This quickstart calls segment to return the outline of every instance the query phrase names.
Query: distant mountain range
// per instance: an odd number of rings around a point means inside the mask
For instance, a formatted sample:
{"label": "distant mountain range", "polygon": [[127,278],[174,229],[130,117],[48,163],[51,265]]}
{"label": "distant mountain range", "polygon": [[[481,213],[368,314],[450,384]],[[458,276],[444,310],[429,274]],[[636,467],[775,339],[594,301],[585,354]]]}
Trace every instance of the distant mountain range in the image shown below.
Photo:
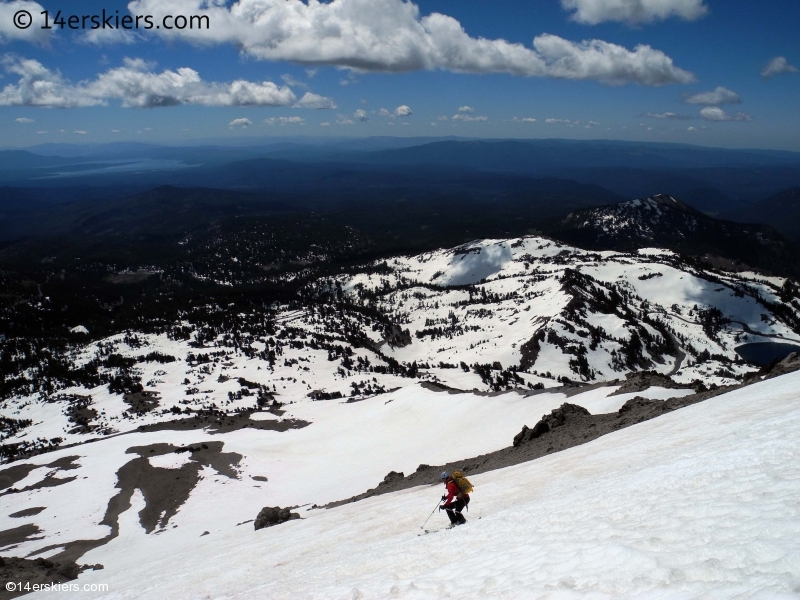
{"label": "distant mountain range", "polygon": [[[713,255],[771,271],[794,272],[796,248],[775,231],[800,244],[800,154],[780,151],[719,149],[685,145],[607,141],[537,140],[488,140],[378,137],[365,139],[265,138],[238,145],[210,141],[204,145],[165,146],[131,143],[77,146],[60,143],[0,152],[0,241],[28,236],[121,234],[178,236],[217,219],[291,211],[301,215],[315,213],[391,244],[392,251],[419,251],[481,238],[553,233],[576,245],[628,249],[641,245],[659,245],[692,255]],[[628,198],[648,198],[657,190],[683,203],[658,204],[665,214],[641,212],[650,204],[619,204]],[[609,233],[591,223],[612,213],[630,225]],[[580,210],[618,205],[583,214]],[[561,222],[571,212],[574,220]]]}
{"label": "distant mountain range", "polygon": [[264,138],[249,145],[225,145],[221,144],[164,146],[127,143],[81,146],[54,144],[0,152],[0,181],[10,185],[53,188],[83,186],[134,185],[138,190],[163,185],[266,189],[319,180],[332,171],[346,171],[366,176],[377,172],[382,177],[398,174],[428,180],[434,173],[454,173],[558,178],[602,186],[624,197],[641,197],[660,189],[706,212],[725,213],[800,184],[800,153],[780,151],[720,149],[686,145],[610,141],[538,140],[487,140],[382,137],[362,139]]}

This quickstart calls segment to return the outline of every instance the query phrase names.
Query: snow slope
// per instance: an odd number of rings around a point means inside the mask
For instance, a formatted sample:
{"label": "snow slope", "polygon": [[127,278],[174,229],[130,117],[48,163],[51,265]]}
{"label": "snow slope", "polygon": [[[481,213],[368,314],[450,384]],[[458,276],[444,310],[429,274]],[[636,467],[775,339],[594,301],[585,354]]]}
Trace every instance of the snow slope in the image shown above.
{"label": "snow slope", "polygon": [[[134,536],[135,523],[125,521],[126,546],[118,549],[118,568],[81,575],[80,582],[109,584],[107,598],[375,598],[793,598],[800,594],[800,503],[800,372],[726,394],[542,459],[474,477],[475,490],[467,527],[418,537],[419,527],[441,491],[438,487],[420,487],[328,510],[305,511],[302,519],[257,532],[243,527],[192,539],[190,552],[178,537]],[[445,518],[436,514],[431,523],[441,527]]]}
{"label": "snow slope", "polygon": [[[252,555],[254,571],[270,556],[255,585],[268,597],[348,597],[350,580],[368,597],[392,595],[383,579],[360,579],[357,562],[335,562],[341,552],[363,557],[365,571],[397,578],[397,593],[415,597],[410,581],[436,581],[423,593],[469,597],[447,559],[450,547],[420,554],[427,540],[406,539],[440,493],[429,489],[402,492],[323,512],[308,507],[350,497],[377,486],[390,471],[414,472],[420,464],[443,464],[508,447],[519,430],[567,401],[597,414],[615,411],[636,395],[660,400],[690,394],[691,389],[654,389],[612,397],[626,373],[653,369],[686,385],[698,379],[707,385],[734,383],[755,370],[735,354],[740,343],[769,340],[800,340],[800,298],[780,280],[744,274],[703,271],[670,252],[652,248],[635,254],[583,251],[535,236],[512,240],[481,240],[462,247],[391,259],[308,284],[306,303],[272,307],[267,314],[244,314],[237,332],[182,321],[183,334],[129,332],[69,348],[70,368],[80,369],[91,363],[104,378],[82,379],[96,383],[46,391],[35,386],[36,369],[28,370],[29,392],[3,399],[0,414],[10,425],[1,442],[52,451],[0,468],[35,467],[3,494],[2,532],[35,525],[39,531],[0,548],[2,555],[54,557],[76,540],[102,540],[114,529],[103,521],[123,486],[119,473],[133,462],[171,482],[187,474],[199,477],[172,515],[160,512],[152,533],[145,532],[147,483],[132,489],[130,507],[118,517],[119,537],[84,554],[79,563],[104,563],[106,577],[119,577],[158,562],[192,580],[184,555],[223,556],[209,596],[247,594],[236,582]],[[480,569],[518,571],[524,575],[468,583],[469,589],[513,596],[514,582],[545,590],[572,576],[578,589],[625,594],[650,593],[673,575],[654,583],[666,542],[695,546],[668,518],[682,493],[699,498],[704,516],[731,490],[728,460],[750,461],[721,443],[733,440],[721,427],[753,428],[741,411],[724,416],[727,401],[717,400],[715,416],[696,407],[676,414],[700,416],[671,431],[649,423],[532,464],[482,476],[474,510],[486,510],[486,518],[470,527],[487,562]],[[562,556],[569,569],[591,568],[595,548],[644,574],[618,580],[591,569],[580,578],[546,562],[546,556]],[[263,506],[299,506],[305,520],[253,536],[251,521]],[[212,443],[233,462],[231,471],[153,445],[196,446]],[[783,392],[766,383],[728,396],[732,406],[746,397],[755,415]],[[150,395],[112,393],[107,383],[125,361]],[[682,487],[670,473],[690,473],[717,468],[726,476],[706,490]],[[719,581],[745,582],[753,560],[720,557]],[[535,569],[516,564],[492,538],[512,540],[534,558]],[[653,511],[653,547],[630,535],[650,527],[632,500]],[[719,449],[722,463],[694,464],[688,435],[712,458]],[[567,395],[559,386],[565,380],[610,384]],[[589,529],[585,546],[572,541],[571,521]],[[787,411],[786,422],[772,421],[775,444],[796,415]],[[144,597],[154,594],[128,582],[114,591]],[[243,416],[249,427],[217,430],[211,421],[229,423]],[[315,586],[282,573],[281,563],[308,575]],[[733,540],[746,523],[734,509]],[[712,521],[702,540],[716,539],[719,521]],[[381,552],[398,559],[396,572],[380,560]],[[588,502],[602,519],[599,526],[581,507]],[[33,507],[44,507],[34,516],[10,517]],[[206,594],[194,582],[184,597]],[[675,438],[674,453],[657,449]],[[440,564],[441,571],[426,571],[423,564]]]}
{"label": "snow slope", "polygon": [[[101,539],[109,533],[109,527],[101,524],[110,500],[117,493],[118,470],[136,457],[128,449],[167,443],[178,447],[223,441],[223,452],[242,455],[236,467],[237,477],[225,477],[207,467],[201,473],[202,478],[175,516],[156,530],[158,544],[168,539],[192,540],[206,530],[216,534],[253,518],[263,506],[308,506],[349,498],[377,485],[390,470],[412,474],[420,464],[441,464],[506,448],[525,424],[532,426],[543,416],[567,401],[583,406],[594,413],[615,411],[635,395],[658,399],[685,395],[687,390],[649,389],[643,392],[611,396],[618,386],[601,387],[568,398],[564,393],[541,393],[527,397],[514,392],[491,396],[437,392],[415,385],[353,403],[342,401],[305,402],[289,406],[284,418],[298,418],[311,423],[306,427],[283,432],[247,429],[214,435],[204,430],[133,432],[37,456],[23,464],[46,465],[64,457],[76,456],[76,468],[53,474],[59,479],[76,478],[58,485],[10,494],[4,497],[5,514],[0,515],[0,531],[31,523],[41,528],[44,539],[34,539],[3,550],[3,554],[55,556],[62,546],[45,551],[41,549],[84,539]],[[148,457],[151,466],[175,470],[188,461],[189,455],[171,453]],[[128,541],[120,537],[90,554],[108,568],[118,548],[124,549]],[[52,469],[39,467],[13,486],[19,490],[41,483]],[[5,516],[33,506],[47,507],[41,514],[22,519]],[[146,535],[137,523],[138,536]],[[276,420],[270,413],[256,413]]]}

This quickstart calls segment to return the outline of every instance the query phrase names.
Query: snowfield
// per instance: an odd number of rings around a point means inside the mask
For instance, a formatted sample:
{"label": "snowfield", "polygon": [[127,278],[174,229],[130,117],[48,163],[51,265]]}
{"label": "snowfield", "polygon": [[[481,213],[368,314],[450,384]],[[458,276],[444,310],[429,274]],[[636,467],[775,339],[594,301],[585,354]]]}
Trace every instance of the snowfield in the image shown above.
{"label": "snowfield", "polygon": [[[510,240],[481,240],[455,248],[380,261],[309,282],[299,301],[232,315],[219,306],[195,307],[174,323],[90,341],[83,336],[53,359],[73,378],[44,380],[35,366],[18,370],[14,391],[0,401],[2,436],[0,555],[104,565],[104,570],[82,572],[78,582],[109,584],[112,598],[345,598],[800,597],[800,372],[758,383],[586,442],[592,436],[582,431],[578,446],[515,466],[470,476],[476,487],[467,527],[417,536],[442,491],[437,482],[327,509],[320,506],[360,495],[399,473],[428,477],[422,466],[454,463],[510,447],[516,434],[567,402],[595,415],[614,413],[635,397],[665,401],[717,386],[739,384],[758,370],[736,353],[742,344],[769,341],[800,344],[800,291],[787,280],[707,270],[668,251],[588,252],[533,236]],[[254,532],[252,522],[262,507],[291,507],[302,519]],[[447,520],[439,513],[429,523],[440,528]]]}
{"label": "snowfield", "polygon": [[[82,574],[80,582],[109,584],[109,598],[447,598],[794,598],[800,591],[800,372],[729,393],[536,461],[476,476],[468,526],[418,537],[419,527],[442,490],[437,486],[416,488],[332,509],[302,512],[303,519],[256,532],[243,526],[201,537],[195,532],[159,539],[144,534],[130,518],[123,523],[124,545],[117,545],[115,569]],[[110,548],[85,558],[98,561]],[[441,528],[446,519],[437,514],[432,521]]]}
{"label": "snowfield", "polygon": [[[151,333],[122,334],[78,346],[72,350],[72,367],[78,369],[109,356],[132,362],[145,390],[155,395],[157,409],[140,410],[104,385],[89,387],[78,385],[48,393],[38,390],[35,369],[29,370],[30,393],[11,397],[0,406],[0,417],[32,421],[32,425],[3,436],[3,444],[60,439],[61,446],[134,430],[139,426],[170,421],[187,411],[215,410],[227,413],[255,408],[257,395],[288,404],[335,397],[361,399],[429,380],[462,390],[492,391],[558,387],[563,381],[589,383],[623,379],[628,372],[650,370],[670,376],[680,384],[731,385],[755,370],[735,352],[743,344],[776,341],[800,345],[800,298],[785,296],[781,279],[698,270],[670,252],[647,249],[636,254],[585,251],[534,236],[511,240],[481,240],[463,246],[366,265],[361,273],[319,280],[310,286],[309,296],[331,292],[349,302],[346,307],[322,303],[305,307],[276,306],[274,316],[252,315],[252,321],[272,331],[271,335],[247,333],[234,343],[224,331],[182,323],[190,339]],[[69,410],[76,396],[83,397],[97,414],[85,428]],[[175,359],[167,363],[142,360],[150,352]],[[101,367],[109,377],[115,369]]]}
{"label": "snowfield", "polygon": [[[135,432],[34,457],[25,463],[44,466],[65,457],[77,457],[70,471],[55,471],[45,466],[33,470],[13,487],[34,489],[4,496],[4,506],[9,515],[33,506],[47,507],[42,513],[25,519],[0,515],[0,531],[31,523],[41,528],[45,538],[21,542],[11,549],[16,556],[56,556],[70,541],[105,538],[110,528],[102,523],[110,499],[117,494],[118,470],[137,456],[128,449],[166,443],[178,447],[223,442],[223,452],[239,454],[234,477],[226,477],[206,465],[201,472],[201,479],[174,516],[154,530],[159,544],[174,537],[194,539],[206,530],[218,535],[254,518],[262,506],[310,506],[345,499],[375,487],[390,470],[412,474],[420,464],[442,464],[506,448],[524,425],[533,426],[542,416],[568,401],[596,413],[615,411],[635,395],[656,399],[685,396],[690,390],[651,388],[643,392],[613,395],[619,386],[600,387],[568,398],[564,393],[543,393],[527,397],[515,392],[492,396],[435,392],[416,385],[358,402],[328,401],[293,404],[281,419],[298,418],[311,424],[283,432],[245,429],[213,435],[205,431],[175,431]],[[118,538],[84,556],[82,563],[98,562],[112,569],[116,548],[127,548],[123,530]],[[189,453],[170,453],[147,457],[153,468],[178,469],[189,462]],[[50,474],[60,484],[36,488]],[[268,413],[255,413],[261,416],[279,419]],[[135,530],[145,535],[138,522]]]}

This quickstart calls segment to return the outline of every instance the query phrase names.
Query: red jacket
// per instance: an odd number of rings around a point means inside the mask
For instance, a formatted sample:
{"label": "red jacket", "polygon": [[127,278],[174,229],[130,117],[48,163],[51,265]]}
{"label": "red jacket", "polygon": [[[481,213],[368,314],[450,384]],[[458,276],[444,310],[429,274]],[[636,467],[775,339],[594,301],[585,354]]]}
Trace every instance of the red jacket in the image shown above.
{"label": "red jacket", "polygon": [[445,502],[444,507],[448,507],[452,504],[453,500],[458,498],[462,493],[460,488],[455,481],[449,480],[446,485],[447,496]]}

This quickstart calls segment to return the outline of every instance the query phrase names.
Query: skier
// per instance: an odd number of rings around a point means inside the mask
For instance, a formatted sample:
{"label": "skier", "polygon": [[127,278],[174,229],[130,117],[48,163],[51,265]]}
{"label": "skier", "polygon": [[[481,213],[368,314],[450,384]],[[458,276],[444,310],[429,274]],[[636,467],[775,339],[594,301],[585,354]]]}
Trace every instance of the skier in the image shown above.
{"label": "skier", "polygon": [[[465,516],[464,518],[462,511],[470,502],[470,497],[468,492],[472,490],[472,487],[461,472],[456,472],[452,475],[446,472],[442,472],[440,478],[446,487],[447,493],[440,499],[445,503],[438,508],[446,510],[451,523],[450,528],[467,523]],[[460,480],[462,480],[466,483],[462,485]],[[461,477],[452,476],[457,475]]]}

